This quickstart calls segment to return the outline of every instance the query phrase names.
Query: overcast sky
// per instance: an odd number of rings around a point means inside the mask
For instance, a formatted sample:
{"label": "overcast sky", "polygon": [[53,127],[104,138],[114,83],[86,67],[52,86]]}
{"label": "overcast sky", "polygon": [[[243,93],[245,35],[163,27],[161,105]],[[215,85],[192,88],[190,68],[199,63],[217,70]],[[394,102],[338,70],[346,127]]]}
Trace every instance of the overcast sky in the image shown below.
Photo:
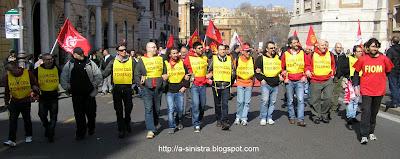
{"label": "overcast sky", "polygon": [[274,6],[275,5],[277,5],[285,7],[290,10],[292,9],[293,1],[294,0],[204,0],[203,2],[205,7],[219,7],[236,8],[242,3],[247,2],[253,5],[254,6],[267,6],[271,4]]}

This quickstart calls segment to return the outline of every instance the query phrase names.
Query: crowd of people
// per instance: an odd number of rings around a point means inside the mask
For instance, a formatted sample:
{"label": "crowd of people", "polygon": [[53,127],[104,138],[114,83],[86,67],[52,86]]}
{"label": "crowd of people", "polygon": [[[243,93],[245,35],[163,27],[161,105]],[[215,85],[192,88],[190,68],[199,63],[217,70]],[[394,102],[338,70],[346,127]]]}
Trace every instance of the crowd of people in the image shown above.
{"label": "crowd of people", "polygon": [[[102,55],[93,54],[86,56],[81,48],[75,48],[71,57],[60,70],[51,54],[42,54],[38,63],[29,68],[26,64],[20,64],[25,57],[9,57],[5,63],[7,72],[5,76],[5,102],[10,113],[9,138],[4,144],[12,147],[16,146],[17,118],[22,113],[25,129],[25,142],[32,142],[31,102],[37,100],[39,104],[39,115],[49,142],[54,142],[58,110],[59,84],[71,96],[76,124],[76,140],[83,140],[85,136],[94,134],[96,122],[96,96],[100,91],[103,95],[111,93],[117,121],[118,138],[123,138],[132,131],[131,124],[131,113],[133,108],[132,93],[139,94],[143,102],[147,134],[146,139],[153,139],[160,129],[160,111],[162,95],[166,95],[168,114],[168,133],[172,134],[184,128],[183,124],[184,116],[189,112],[192,122],[193,131],[198,134],[202,129],[202,124],[207,98],[207,87],[211,87],[214,103],[216,126],[228,131],[233,124],[246,126],[248,122],[248,114],[252,100],[253,87],[259,84],[261,92],[259,123],[262,126],[274,124],[274,112],[281,84],[285,89],[285,103],[288,114],[288,124],[306,128],[304,111],[306,103],[312,112],[311,121],[315,124],[330,123],[332,113],[337,113],[343,104],[345,108],[345,119],[348,125],[360,122],[361,144],[367,144],[369,140],[376,140],[375,130],[376,118],[382,98],[385,94],[387,74],[393,101],[392,107],[398,107],[400,103],[400,75],[400,46],[398,37],[392,38],[393,45],[385,54],[378,51],[382,44],[376,38],[371,38],[363,45],[355,45],[352,52],[344,53],[340,43],[336,43],[333,51],[329,51],[329,43],[325,40],[319,40],[317,45],[302,48],[297,37],[293,36],[288,39],[287,47],[278,49],[276,44],[271,41],[267,42],[264,49],[255,51],[249,43],[244,43],[229,50],[229,46],[220,44],[215,52],[198,41],[189,47],[171,48],[161,51],[154,42],[147,42],[145,53],[128,50],[123,44],[116,47],[117,55],[111,55],[107,49],[98,50]],[[232,97],[232,86],[237,86],[236,119],[228,119],[229,101]],[[358,108],[361,112],[361,122],[356,119]]]}

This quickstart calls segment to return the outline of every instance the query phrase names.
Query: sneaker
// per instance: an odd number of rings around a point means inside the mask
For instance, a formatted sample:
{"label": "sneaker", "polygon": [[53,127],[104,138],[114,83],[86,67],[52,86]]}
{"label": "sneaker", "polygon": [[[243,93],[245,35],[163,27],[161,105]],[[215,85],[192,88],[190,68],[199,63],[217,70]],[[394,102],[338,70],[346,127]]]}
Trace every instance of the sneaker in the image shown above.
{"label": "sneaker", "polygon": [[195,128],[194,132],[196,133],[199,133],[200,131],[200,126],[195,126],[194,130]]}
{"label": "sneaker", "polygon": [[7,141],[3,143],[3,144],[7,146],[14,147],[16,146],[16,143],[10,140]]}
{"label": "sneaker", "polygon": [[272,119],[268,119],[267,122],[269,125],[273,125],[275,123]]}
{"label": "sneaker", "polygon": [[377,137],[373,134],[369,134],[369,138],[372,142],[372,140],[377,140]]}
{"label": "sneaker", "polygon": [[267,123],[266,119],[261,119],[260,124],[261,126],[265,126]]}
{"label": "sneaker", "polygon": [[177,130],[182,130],[184,126],[182,124],[178,124],[177,128],[179,129]]}
{"label": "sneaker", "polygon": [[238,118],[236,118],[234,122],[235,125],[239,125],[240,123],[240,119]]}
{"label": "sneaker", "polygon": [[241,123],[244,127],[245,126],[248,124],[247,120],[242,120]]}
{"label": "sneaker", "polygon": [[148,131],[147,135],[146,136],[147,139],[153,139],[154,137],[154,133],[152,131]]}
{"label": "sneaker", "polygon": [[223,122],[221,129],[225,131],[228,130],[229,130],[230,126],[227,122]]}
{"label": "sneaker", "polygon": [[362,137],[361,141],[360,142],[360,143],[365,145],[366,144],[368,143],[368,138],[366,137]]}
{"label": "sneaker", "polygon": [[222,122],[221,121],[217,121],[216,125],[217,127],[221,127],[222,126]]}
{"label": "sneaker", "polygon": [[25,143],[31,143],[32,141],[32,136],[27,136],[25,139]]}
{"label": "sneaker", "polygon": [[175,132],[175,128],[169,128],[168,133],[169,134],[174,134]]}

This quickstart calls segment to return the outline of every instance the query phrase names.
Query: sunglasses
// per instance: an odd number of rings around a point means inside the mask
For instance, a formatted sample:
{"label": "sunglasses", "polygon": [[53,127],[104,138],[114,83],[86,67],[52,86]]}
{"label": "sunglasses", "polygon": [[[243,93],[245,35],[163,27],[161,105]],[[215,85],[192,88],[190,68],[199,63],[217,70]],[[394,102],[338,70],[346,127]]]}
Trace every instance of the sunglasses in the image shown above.
{"label": "sunglasses", "polygon": [[126,51],[126,49],[125,49],[121,49],[123,50],[117,50],[121,52]]}
{"label": "sunglasses", "polygon": [[197,47],[199,48],[195,48],[198,49],[203,49],[203,47]]}

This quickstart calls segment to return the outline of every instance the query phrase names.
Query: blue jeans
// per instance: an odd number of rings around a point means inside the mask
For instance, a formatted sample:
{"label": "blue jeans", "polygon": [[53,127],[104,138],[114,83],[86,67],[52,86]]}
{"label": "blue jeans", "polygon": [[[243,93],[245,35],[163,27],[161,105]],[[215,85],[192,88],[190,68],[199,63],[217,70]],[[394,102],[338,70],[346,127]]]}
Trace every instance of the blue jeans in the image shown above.
{"label": "blue jeans", "polygon": [[156,128],[155,126],[159,124],[159,118],[161,102],[162,94],[161,90],[157,89],[150,89],[146,87],[143,90],[143,99],[145,110],[145,118],[146,128],[149,132],[150,131],[156,132]]}
{"label": "blue jeans", "polygon": [[261,95],[260,114],[260,119],[272,119],[272,114],[275,108],[276,98],[277,100],[278,88],[279,86],[272,87],[267,84],[263,85],[261,85]]}
{"label": "blue jeans", "polygon": [[293,104],[294,93],[296,93],[297,101],[297,120],[300,121],[304,121],[304,82],[298,81],[288,81],[290,82],[286,84],[286,89],[287,103],[288,109],[289,119],[296,119],[296,116]]}
{"label": "blue jeans", "polygon": [[206,101],[206,87],[204,86],[199,86],[193,85],[190,90],[191,90],[192,94],[192,105],[191,109],[192,113],[192,123],[194,127],[196,126],[200,126],[202,118],[203,118]]}
{"label": "blue jeans", "polygon": [[400,104],[400,74],[390,73],[388,76],[389,86],[391,94],[392,100],[392,104]]}
{"label": "blue jeans", "polygon": [[361,97],[355,97],[354,99],[350,100],[349,104],[347,105],[346,112],[346,116],[348,119],[355,118],[356,118],[356,114],[358,106],[359,98]]}
{"label": "blue jeans", "polygon": [[252,88],[250,85],[249,87],[237,86],[237,108],[236,117],[237,119],[246,120],[246,122],[248,118],[247,117],[250,103],[252,94]]}
{"label": "blue jeans", "polygon": [[[175,128],[176,126],[176,122],[174,121],[178,121],[180,123],[181,123],[183,111],[183,104],[184,94],[179,92],[177,93],[173,93],[167,92],[166,97],[167,97],[168,111],[168,120],[169,128]],[[177,118],[175,119],[174,113],[176,112],[177,114]]]}

